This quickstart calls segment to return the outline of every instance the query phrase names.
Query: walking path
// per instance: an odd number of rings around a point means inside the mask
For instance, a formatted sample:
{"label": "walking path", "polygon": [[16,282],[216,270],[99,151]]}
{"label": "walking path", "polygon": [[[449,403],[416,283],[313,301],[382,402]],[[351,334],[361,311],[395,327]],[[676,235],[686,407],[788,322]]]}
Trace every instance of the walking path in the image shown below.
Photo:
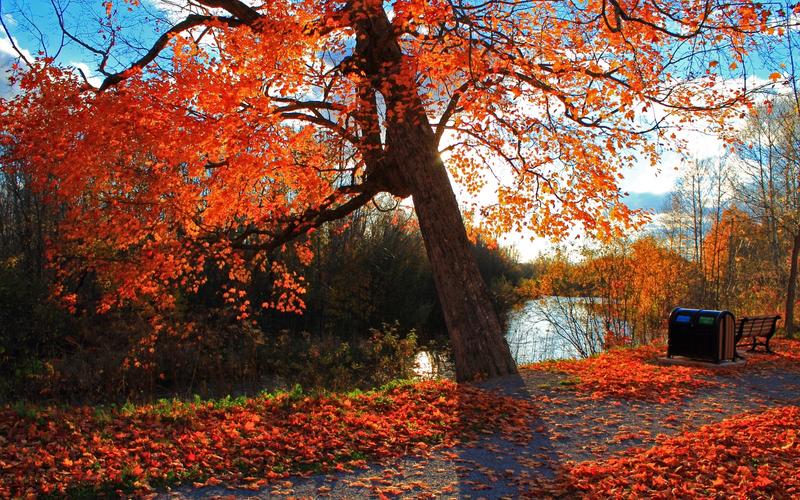
{"label": "walking path", "polygon": [[303,497],[361,498],[365,497],[462,498],[617,496],[749,495],[788,498],[800,496],[800,346],[800,342],[776,341],[777,355],[752,354],[744,368],[716,371],[694,368],[657,366],[653,361],[660,349],[646,348],[579,362],[559,362],[521,369],[520,377],[499,378],[479,387],[532,402],[536,413],[519,432],[502,434],[488,430],[472,441],[449,448],[434,448],[422,456],[408,456],[371,464],[363,469],[285,478],[260,491],[234,490],[220,486],[200,488],[180,487],[160,496],[164,498],[207,498],[232,496],[242,498]]}

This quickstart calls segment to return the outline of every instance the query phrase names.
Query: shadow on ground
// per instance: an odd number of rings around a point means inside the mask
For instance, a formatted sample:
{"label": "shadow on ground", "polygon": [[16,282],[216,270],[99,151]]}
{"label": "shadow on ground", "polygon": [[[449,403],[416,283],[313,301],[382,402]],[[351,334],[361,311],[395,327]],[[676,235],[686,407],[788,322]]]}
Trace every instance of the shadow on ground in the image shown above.
{"label": "shadow on ground", "polygon": [[406,457],[375,464],[361,470],[289,478],[261,491],[182,487],[161,495],[162,498],[206,498],[229,496],[244,498],[301,497],[365,498],[383,495],[419,498],[506,498],[535,497],[539,481],[554,478],[562,468],[573,462],[603,459],[634,447],[651,447],[664,437],[695,430],[702,426],[748,411],[758,411],[777,406],[800,404],[800,372],[775,369],[737,370],[711,375],[710,384],[680,402],[662,403],[608,399],[591,399],[575,392],[567,377],[561,374],[523,369],[520,376],[502,378],[479,384],[481,388],[533,401],[538,413],[524,432],[525,439],[509,439],[491,431],[472,441],[447,450],[435,450],[426,457]]}

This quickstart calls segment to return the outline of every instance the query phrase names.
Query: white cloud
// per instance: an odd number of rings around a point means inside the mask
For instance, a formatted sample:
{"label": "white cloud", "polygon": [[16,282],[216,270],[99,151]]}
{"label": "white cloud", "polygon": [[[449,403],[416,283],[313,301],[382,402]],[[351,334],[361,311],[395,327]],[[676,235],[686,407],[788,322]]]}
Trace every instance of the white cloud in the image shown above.
{"label": "white cloud", "polygon": [[13,47],[14,44],[21,50],[23,54],[28,60],[34,59],[28,50],[22,49],[15,38],[12,46],[11,40],[4,36],[0,36],[0,98],[7,98],[14,95],[17,91],[16,86],[11,85],[9,81],[10,73],[14,64],[19,62],[19,55]]}
{"label": "white cloud", "polygon": [[98,87],[102,84],[103,78],[96,73],[86,64],[82,62],[71,62],[67,65],[76,69],[76,71],[82,72],[92,86]]}
{"label": "white cloud", "polygon": [[[185,0],[148,0],[147,4],[162,13],[166,19],[174,23],[183,20],[189,13],[201,13],[210,12],[214,14],[224,15],[228,12],[220,8],[201,8]],[[244,3],[255,8],[262,4],[261,2],[244,0]]]}
{"label": "white cloud", "polygon": [[690,129],[676,130],[677,139],[684,141],[686,145],[683,155],[670,151],[662,153],[656,166],[652,166],[648,159],[643,158],[623,172],[624,177],[619,184],[623,192],[636,193],[650,193],[663,194],[672,191],[685,163],[686,158],[701,159],[722,155],[724,151],[724,141],[717,135],[708,131],[694,128]]}
{"label": "white cloud", "polygon": [[15,18],[9,13],[5,13],[7,14],[3,14],[3,18],[6,25],[12,27],[17,26],[17,22]]}
{"label": "white cloud", "polygon": [[[708,119],[700,117],[689,124],[678,125],[668,120],[667,124],[673,127],[677,140],[686,145],[681,154],[669,151],[662,154],[655,169],[644,158],[624,172],[625,177],[621,183],[622,191],[635,192],[668,193],[672,190],[688,160],[695,160],[721,156],[726,153],[725,141],[719,135]],[[787,87],[774,84],[764,78],[749,77],[746,82],[747,89],[756,89],[766,86],[774,93],[783,93],[788,91]],[[717,84],[716,89],[720,91],[731,91],[743,88],[744,81],[740,78],[725,80]],[[734,132],[741,129],[745,122],[743,118],[737,117],[725,122],[729,132]]]}
{"label": "white cloud", "polygon": [[32,54],[27,50],[21,47],[17,39],[15,37],[13,40],[13,45],[9,39],[4,35],[0,35],[0,53],[10,55],[17,59],[18,55],[13,46],[14,45],[21,50],[23,54],[28,60],[32,60],[33,58]]}
{"label": "white cloud", "polygon": [[528,231],[515,233],[508,233],[502,236],[499,240],[500,245],[507,247],[511,246],[517,251],[520,262],[526,262],[534,260],[540,255],[551,252],[555,246],[549,239],[537,236]]}
{"label": "white cloud", "polygon": [[178,22],[185,18],[188,13],[191,13],[191,10],[187,8],[187,2],[178,0],[151,0],[147,3],[161,13],[162,13],[167,20],[173,23]]}

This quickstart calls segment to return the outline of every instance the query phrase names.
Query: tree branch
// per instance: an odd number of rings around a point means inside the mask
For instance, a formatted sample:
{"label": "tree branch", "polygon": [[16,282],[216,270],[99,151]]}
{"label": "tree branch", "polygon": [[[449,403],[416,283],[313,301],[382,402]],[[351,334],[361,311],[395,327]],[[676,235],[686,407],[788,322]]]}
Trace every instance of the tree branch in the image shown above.
{"label": "tree branch", "polygon": [[0,11],[0,24],[2,27],[11,46],[21,60],[25,62],[30,68],[32,65],[31,61],[29,61],[22,51],[18,48],[10,32],[7,27],[4,19]]}
{"label": "tree branch", "polygon": [[[342,218],[368,203],[379,191],[377,187],[371,184],[366,183],[359,186],[349,186],[338,189],[332,194],[317,208],[310,208],[287,223],[284,229],[277,233],[269,233],[255,229],[247,230],[232,242],[232,247],[242,250],[271,252],[292,240],[328,222]],[[355,189],[361,190],[359,194],[338,206],[331,208],[332,203],[342,194],[353,191]],[[267,241],[260,243],[252,244],[244,243],[248,237],[257,234],[268,234],[272,237]]]}
{"label": "tree branch", "polygon": [[[111,36],[111,41],[106,50],[99,49],[85,42],[68,31],[64,23],[63,11],[59,10],[59,6],[56,4],[55,0],[51,0],[51,4],[56,15],[60,29],[63,35],[87,50],[102,57],[99,67],[99,72],[109,77],[109,73],[105,71],[105,67],[109,58],[110,52],[114,45],[115,39],[115,32],[112,31]],[[79,70],[87,84],[88,84],[88,80],[81,70]]]}
{"label": "tree branch", "polygon": [[339,134],[343,138],[354,144],[360,142],[358,138],[343,127],[319,115],[309,115],[304,113],[294,112],[284,112],[279,110],[275,111],[286,119],[294,119],[316,124],[327,128]]}
{"label": "tree branch", "polygon": [[443,134],[447,127],[447,123],[456,111],[459,99],[463,93],[469,88],[471,81],[463,83],[458,89],[454,91],[452,96],[436,127],[435,133],[436,143],[439,143]]}
{"label": "tree branch", "polygon": [[101,92],[131,76],[135,71],[143,68],[148,64],[153,61],[175,35],[201,25],[214,22],[225,24],[231,27],[239,26],[246,23],[238,19],[230,17],[210,16],[205,16],[192,14],[162,34],[156,41],[147,53],[134,63],[126,70],[112,74],[105,78],[99,89]]}
{"label": "tree branch", "polygon": [[195,0],[200,4],[212,8],[221,8],[228,12],[246,24],[250,24],[258,20],[261,16],[255,9],[238,0]]}

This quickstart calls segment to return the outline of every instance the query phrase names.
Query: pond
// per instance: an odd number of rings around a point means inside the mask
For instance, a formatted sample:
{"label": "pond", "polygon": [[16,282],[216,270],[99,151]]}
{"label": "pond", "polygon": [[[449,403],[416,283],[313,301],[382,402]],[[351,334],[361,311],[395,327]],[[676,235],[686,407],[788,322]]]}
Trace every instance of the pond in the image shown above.
{"label": "pond", "polygon": [[[510,314],[505,336],[515,360],[519,365],[554,359],[572,359],[590,356],[602,351],[604,334],[609,329],[625,334],[628,329],[627,325],[619,321],[610,326],[600,315],[592,313],[591,306],[600,305],[601,299],[590,297],[566,297],[552,296],[528,301],[518,310]],[[423,351],[417,354],[417,375],[424,378],[453,376],[452,363],[445,352],[437,351]]]}

